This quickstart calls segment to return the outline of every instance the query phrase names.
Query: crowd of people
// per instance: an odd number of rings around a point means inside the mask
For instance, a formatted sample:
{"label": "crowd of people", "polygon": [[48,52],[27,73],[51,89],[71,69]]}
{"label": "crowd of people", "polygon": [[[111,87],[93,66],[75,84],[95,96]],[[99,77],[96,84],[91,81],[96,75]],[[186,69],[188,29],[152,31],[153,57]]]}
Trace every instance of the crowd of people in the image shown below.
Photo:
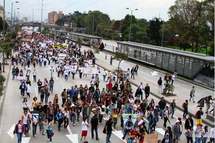
{"label": "crowd of people", "polygon": [[[56,125],[59,132],[70,125],[74,126],[81,125],[81,141],[88,141],[88,131],[90,130],[92,139],[99,140],[100,136],[98,129],[105,121],[102,133],[106,134],[106,143],[110,143],[113,129],[123,129],[123,135],[122,139],[130,143],[143,143],[146,135],[154,132],[159,121],[163,121],[163,128],[165,128],[165,133],[161,143],[178,143],[184,129],[187,142],[205,143],[208,141],[214,142],[214,128],[210,131],[208,126],[204,126],[201,120],[202,115],[201,108],[198,114],[197,123],[194,122],[192,117],[188,115],[187,102],[183,105],[185,110],[183,118],[178,118],[176,122],[171,123],[169,117],[174,118],[174,113],[176,109],[176,104],[174,100],[169,106],[163,97],[157,104],[150,96],[150,87],[147,83],[145,86],[141,82],[135,92],[129,80],[130,78],[134,79],[136,73],[138,75],[138,65],[128,70],[126,76],[118,77],[110,72],[106,71],[95,65],[96,59],[94,53],[90,50],[83,50],[73,42],[69,43],[67,48],[54,48],[56,41],[40,33],[33,33],[32,39],[28,42],[20,42],[17,47],[12,58],[12,79],[20,81],[19,90],[22,97],[23,112],[13,132],[17,135],[18,143],[21,143],[23,135],[30,136],[30,130],[32,130],[32,136],[35,137],[39,128],[39,134],[46,135],[49,141],[52,142],[55,130],[52,128]],[[55,91],[55,81],[54,74],[63,79],[67,82],[71,78],[73,81],[91,76],[90,77],[89,83],[85,85],[81,84],[65,88],[60,91]],[[37,67],[46,67],[50,66],[51,75],[50,79],[46,78],[42,80],[37,74]],[[37,84],[39,97],[33,96],[31,87],[33,82]],[[166,82],[173,85],[175,76],[170,79],[166,77]],[[102,86],[101,82],[105,82],[105,87]],[[193,128],[196,123],[197,128]],[[192,137],[195,133],[195,139]],[[161,85],[162,81],[157,84]],[[104,78],[101,81],[100,77]]]}

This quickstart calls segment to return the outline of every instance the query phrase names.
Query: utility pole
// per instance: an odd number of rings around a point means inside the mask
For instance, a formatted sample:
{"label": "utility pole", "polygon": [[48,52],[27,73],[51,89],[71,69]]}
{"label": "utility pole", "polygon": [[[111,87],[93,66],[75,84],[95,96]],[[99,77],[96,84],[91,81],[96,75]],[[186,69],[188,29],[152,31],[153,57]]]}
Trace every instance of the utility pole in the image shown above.
{"label": "utility pole", "polygon": [[132,20],[133,15],[133,11],[137,11],[139,9],[134,9],[134,10],[130,8],[126,8],[128,11],[129,9],[131,14],[130,17],[130,21],[129,34],[128,41],[132,40],[131,39],[131,34],[132,24],[133,18]]}
{"label": "utility pole", "polygon": [[133,10],[131,10],[130,22],[129,33],[129,42],[131,38],[131,32],[132,20],[133,14]]}
{"label": "utility pole", "polygon": [[41,0],[41,31],[42,33],[42,29],[43,17],[43,10],[44,4],[44,0]]}
{"label": "utility pole", "polygon": [[34,20],[34,9],[32,9],[32,23]]}
{"label": "utility pole", "polygon": [[13,9],[14,5],[13,7],[14,3],[12,1],[11,6],[11,25],[13,25]]}
{"label": "utility pole", "polygon": [[93,18],[92,16],[92,36],[94,33],[94,14],[92,14]]}

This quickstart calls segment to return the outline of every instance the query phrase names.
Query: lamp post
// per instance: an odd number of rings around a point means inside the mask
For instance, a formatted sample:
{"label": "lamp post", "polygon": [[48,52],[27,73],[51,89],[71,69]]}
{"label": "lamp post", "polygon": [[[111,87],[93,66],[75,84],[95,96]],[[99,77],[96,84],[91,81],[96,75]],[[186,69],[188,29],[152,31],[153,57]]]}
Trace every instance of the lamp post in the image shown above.
{"label": "lamp post", "polygon": [[[5,14],[5,0],[3,2],[4,11],[3,9],[3,36],[5,40],[6,25]],[[2,68],[3,72],[5,72],[5,66],[4,68],[5,61],[4,56],[4,52],[2,52],[2,63],[3,67]]]}
{"label": "lamp post", "polygon": [[42,33],[42,26],[43,20],[43,16],[44,4],[44,0],[41,0],[41,29],[40,29]]}
{"label": "lamp post", "polygon": [[132,20],[133,12],[139,10],[137,9],[125,8],[128,10],[130,10],[130,15],[131,13],[130,17],[130,21],[129,34],[128,41],[130,41],[131,36],[131,32]]}
{"label": "lamp post", "polygon": [[16,11],[15,7],[16,9],[16,4],[21,3],[18,1],[13,1],[15,2],[11,2],[11,23],[13,26],[15,17],[15,9]]}

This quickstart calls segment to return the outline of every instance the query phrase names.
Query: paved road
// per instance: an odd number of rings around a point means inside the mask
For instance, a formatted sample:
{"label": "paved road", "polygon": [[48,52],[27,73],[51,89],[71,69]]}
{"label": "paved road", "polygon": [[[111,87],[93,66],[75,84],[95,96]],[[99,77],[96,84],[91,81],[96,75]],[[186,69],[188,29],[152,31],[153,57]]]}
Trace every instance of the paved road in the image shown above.
{"label": "paved road", "polygon": [[[9,78],[8,85],[6,89],[6,94],[1,115],[0,132],[0,139],[6,143],[15,143],[15,137],[11,138],[10,136],[13,131],[14,127],[14,126],[20,118],[21,117],[22,109],[22,98],[20,95],[18,87],[19,87],[19,81],[17,80],[12,80],[12,76],[10,74]],[[68,88],[72,86],[73,85],[88,84],[89,87],[90,76],[82,80],[78,78],[74,80],[70,79],[66,81],[62,78],[58,78],[56,73],[53,74],[53,75],[55,82],[54,89],[54,93],[50,98],[51,101],[55,93],[60,94],[64,88]],[[55,130],[54,142],[57,143],[71,143],[73,142],[65,136],[70,134],[69,129],[66,129],[61,132],[59,132]],[[46,67],[37,67],[37,77],[43,80],[45,78],[49,79],[50,77],[50,66]],[[39,135],[35,137],[30,139],[30,143],[46,143],[47,141],[46,137],[42,136],[43,135]],[[104,125],[104,121],[99,130],[99,134],[100,138],[99,142],[105,142],[105,135],[101,133]],[[71,132],[74,134],[80,134],[80,125],[75,126],[75,127],[71,126]],[[37,91],[37,86],[34,82],[32,86],[32,90],[31,101],[32,99],[33,96],[38,96]],[[115,142],[121,143],[122,142],[118,137],[114,136],[113,135],[112,140]],[[27,139],[26,137],[24,143],[28,143]],[[88,140],[92,143],[96,141],[94,140]],[[105,86],[105,83],[102,83],[103,87]],[[32,103],[29,101],[29,105]],[[90,138],[90,133],[89,136]]]}
{"label": "paved road", "polygon": [[[19,85],[19,81],[11,79],[11,74],[9,77],[8,85],[6,89],[6,96],[3,105],[2,114],[1,112],[0,133],[0,137],[1,141],[0,142],[3,141],[2,143],[15,143],[15,138],[10,137],[11,132],[13,131],[13,127],[16,122],[20,118],[22,110],[22,105],[21,103],[22,99],[20,96],[19,90],[18,89]],[[68,129],[64,129],[60,132],[56,131],[56,128],[55,130],[54,143],[77,143],[73,140],[78,136],[78,142],[80,142],[79,133],[80,135],[80,126],[79,124],[74,127],[71,124]],[[55,93],[60,94],[63,88],[68,88],[72,86],[73,85],[85,84],[89,84],[90,78],[90,77],[80,80],[77,76],[75,80],[69,79],[69,81],[65,81],[64,79],[56,77],[58,76],[54,72],[53,76],[55,81],[54,91],[54,95]],[[38,77],[43,80],[45,78],[49,79],[50,77],[50,66],[46,66],[48,67],[37,67],[37,77]],[[47,141],[46,137],[45,137],[41,135],[37,135],[36,137],[27,138],[26,137],[24,142],[22,143],[46,143]],[[113,132],[113,134],[112,139],[111,137],[112,142],[120,143],[124,143],[121,139],[122,130],[123,129],[119,128]],[[105,134],[101,133],[104,125],[104,120],[103,122],[100,126],[99,131],[99,135],[100,139],[98,142],[102,143],[105,142]],[[104,53],[101,52],[99,55],[95,55],[99,58],[99,62],[103,63],[103,66],[109,67],[107,63],[109,62],[104,59]],[[182,116],[182,112],[178,110],[176,110],[175,117],[174,119],[170,119],[171,123],[170,126],[175,123],[175,122],[177,118]],[[38,96],[36,83],[33,83],[32,88],[32,96]],[[157,128],[163,128],[162,126],[163,122],[164,121],[160,120],[157,126]],[[90,132],[88,136],[87,140],[88,139],[90,143],[96,143],[96,141],[90,139]],[[146,71],[142,66],[139,71],[144,73],[142,74],[146,74]],[[159,138],[162,138],[163,131],[161,130],[159,133]],[[104,82],[100,79],[102,88],[103,87],[105,86],[105,82]],[[181,143],[182,142],[186,141],[185,140],[184,134],[181,139]],[[158,103],[158,99],[152,96],[149,98],[153,98]],[[133,86],[132,87],[133,91],[135,91],[137,87]],[[74,141],[72,141],[67,137],[69,137]],[[113,65],[117,63],[115,61]],[[52,100],[53,96],[52,94],[51,98]],[[125,64],[127,63],[123,63],[122,66]],[[150,73],[148,76],[151,77]],[[27,140],[30,139],[30,141]]]}

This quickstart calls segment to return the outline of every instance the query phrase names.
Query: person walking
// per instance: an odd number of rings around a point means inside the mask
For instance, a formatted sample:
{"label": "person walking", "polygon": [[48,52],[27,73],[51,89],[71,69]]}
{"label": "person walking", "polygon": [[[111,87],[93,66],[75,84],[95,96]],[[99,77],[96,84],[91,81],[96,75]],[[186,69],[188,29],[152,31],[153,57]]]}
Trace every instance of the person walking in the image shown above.
{"label": "person walking", "polygon": [[144,89],[145,93],[145,98],[147,99],[150,93],[150,85],[149,87],[148,82],[145,87],[145,91]]}
{"label": "person walking", "polygon": [[36,79],[36,70],[34,68],[33,75],[33,81],[36,82],[37,82]]}
{"label": "person walking", "polygon": [[180,121],[178,119],[175,124],[173,126],[173,141],[174,143],[178,143],[179,140],[182,133],[182,130],[180,125]]}
{"label": "person walking", "polygon": [[188,100],[185,100],[185,101],[182,106],[183,108],[183,117],[185,120],[188,113]]}
{"label": "person walking", "polygon": [[176,105],[175,100],[174,98],[170,104],[170,109],[171,117],[173,120],[175,111]]}
{"label": "person walking", "polygon": [[201,107],[200,107],[198,111],[197,111],[195,115],[196,119],[196,125],[202,125],[203,124],[202,119],[202,115],[204,114]]}
{"label": "person walking", "polygon": [[61,94],[62,100],[62,108],[66,102],[67,98],[67,92],[65,88]]}
{"label": "person walking", "polygon": [[194,132],[195,136],[195,143],[202,143],[202,134],[203,130],[202,129],[202,125],[199,124],[199,126],[198,124]]}
{"label": "person walking", "polygon": [[187,143],[193,143],[193,130],[194,122],[191,116],[189,115],[190,116],[186,118],[184,126],[185,130],[185,134],[187,141]]}
{"label": "person walking", "polygon": [[86,119],[87,118],[83,118],[81,129],[81,142],[83,137],[85,141],[87,136],[89,124],[88,123]]}
{"label": "person walking", "polygon": [[125,124],[124,133],[122,139],[124,140],[127,134],[130,132],[134,125],[132,121],[132,117],[133,116],[129,115],[128,119]]}
{"label": "person walking", "polygon": [[21,120],[20,119],[16,125],[15,124],[15,128],[13,132],[13,133],[17,135],[17,143],[22,143],[22,138],[25,128],[24,130],[24,126]]}
{"label": "person walking", "polygon": [[51,93],[53,93],[54,81],[53,77],[51,77],[49,81],[49,89]]}
{"label": "person walking", "polygon": [[202,143],[207,143],[207,141],[209,137],[209,132],[207,124],[205,127],[204,125],[204,128],[202,132],[202,138],[203,136],[202,140]]}
{"label": "person walking", "polygon": [[162,82],[162,78],[161,76],[157,82],[158,85],[160,89],[160,93],[162,93],[162,86],[163,80]]}
{"label": "person walking", "polygon": [[111,143],[110,140],[112,133],[112,128],[113,122],[111,116],[108,121],[107,121],[105,125],[104,130],[107,130],[105,131],[106,133],[106,143]]}
{"label": "person walking", "polygon": [[52,122],[48,123],[47,130],[46,128],[47,137],[50,143],[52,143],[52,137],[54,136],[54,132],[52,126],[51,128],[51,123]]}
{"label": "person walking", "polygon": [[39,119],[39,113],[35,111],[32,113],[32,134],[34,138],[36,135],[37,127]]}
{"label": "person walking", "polygon": [[163,96],[158,103],[159,106],[161,119],[162,119],[164,115],[164,111],[166,106],[166,102]]}
{"label": "person walking", "polygon": [[56,119],[58,122],[58,131],[62,130],[61,129],[61,126],[63,122],[64,118],[64,114],[62,112],[60,108],[56,115]]}
{"label": "person walking", "polygon": [[98,135],[98,122],[99,122],[98,118],[96,114],[95,113],[91,119],[91,136],[93,140],[94,138],[94,130],[96,135],[96,140],[99,140]]}
{"label": "person walking", "polygon": [[193,101],[191,102],[195,103],[195,98],[194,100],[195,96],[195,86],[193,86],[190,92],[190,97],[189,101]]}

